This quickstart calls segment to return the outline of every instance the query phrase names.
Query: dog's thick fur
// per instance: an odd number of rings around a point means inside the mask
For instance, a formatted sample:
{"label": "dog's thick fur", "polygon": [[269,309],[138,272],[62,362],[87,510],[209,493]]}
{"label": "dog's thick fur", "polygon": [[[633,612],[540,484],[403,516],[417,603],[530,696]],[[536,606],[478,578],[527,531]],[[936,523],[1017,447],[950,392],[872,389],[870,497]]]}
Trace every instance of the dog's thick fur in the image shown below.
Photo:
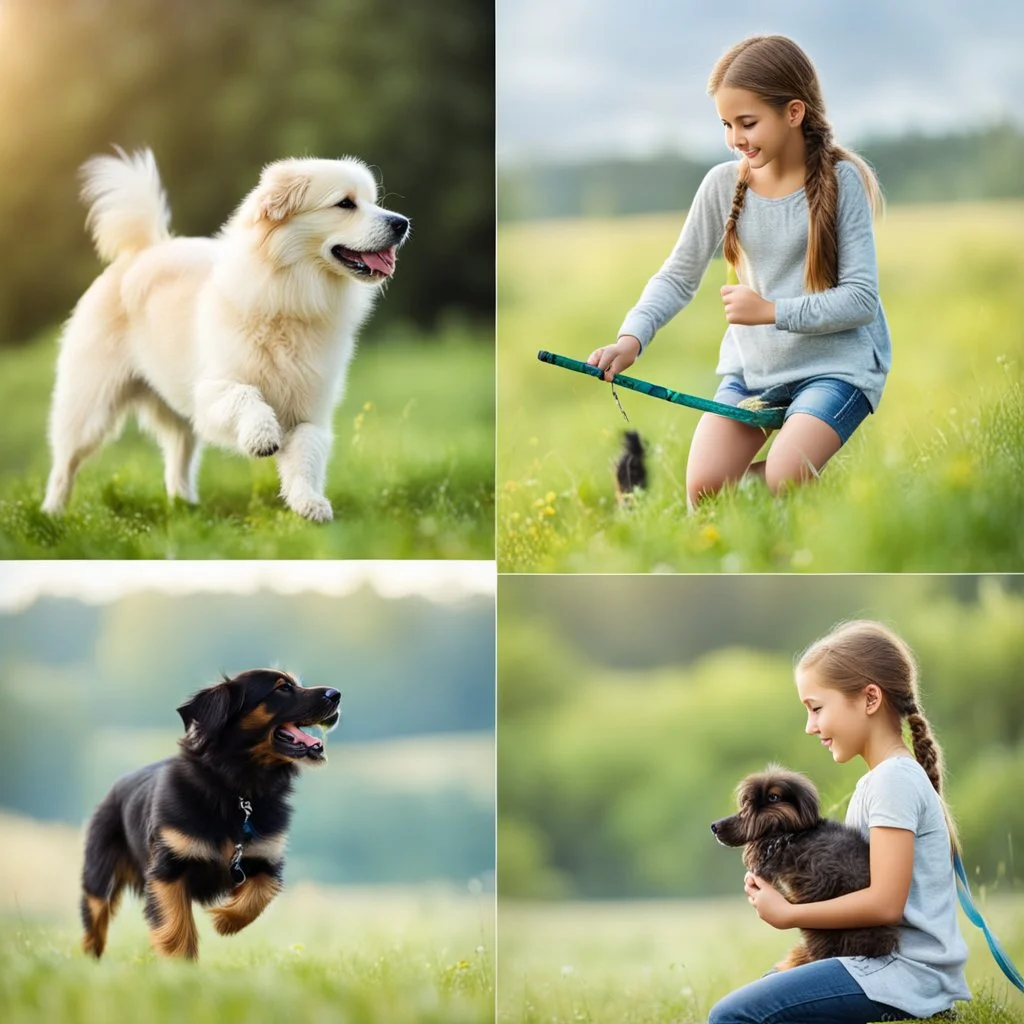
{"label": "dog's thick fur", "polygon": [[323,743],[301,730],[316,723],[330,729],[338,721],[340,694],[331,688],[304,688],[292,676],[276,670],[252,670],[194,694],[177,709],[187,730],[178,755],[121,777],[95,811],[87,827],[81,908],[85,951],[99,958],[104,950],[109,925],[126,885],[142,897],[152,945],[159,954],[195,958],[199,949],[191,902],[209,905],[217,932],[232,935],[253,921],[281,889],[286,835],[291,813],[288,799],[299,764],[325,762]]}
{"label": "dog's thick fur", "polygon": [[332,412],[341,399],[358,328],[369,314],[380,285],[394,272],[396,249],[408,236],[409,220],[376,204],[377,186],[369,169],[358,160],[291,159],[272,163],[216,238],[172,238],[169,212],[151,151],[95,157],[84,164],[82,197],[89,205],[88,221],[99,255],[110,264],[78,303],[63,333],[49,425],[53,464],[42,509],[54,515],[66,507],[79,465],[117,430],[126,413],[133,411],[163,449],[167,495],[196,502],[196,476],[201,445],[206,442],[255,457],[276,455],[282,496],[291,509],[314,522],[332,519],[332,509],[323,492],[332,435]]}
{"label": "dog's thick fur", "polygon": [[[738,814],[713,822],[710,828],[718,841],[727,846],[743,846],[743,862],[747,870],[765,879],[794,904],[818,902],[866,888],[870,883],[869,844],[857,830],[820,816],[818,794],[812,782],[804,776],[772,765],[766,772],[746,777],[737,789]],[[899,932],[896,925],[852,929],[801,929],[801,940],[778,966],[783,969],[837,956],[881,957],[897,950]]]}

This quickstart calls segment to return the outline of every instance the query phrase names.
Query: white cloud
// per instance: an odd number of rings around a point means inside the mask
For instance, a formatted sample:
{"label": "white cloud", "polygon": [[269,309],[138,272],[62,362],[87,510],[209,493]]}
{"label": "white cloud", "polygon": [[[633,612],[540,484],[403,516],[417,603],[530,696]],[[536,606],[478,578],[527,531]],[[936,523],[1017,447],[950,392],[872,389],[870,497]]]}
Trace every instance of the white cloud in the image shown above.
{"label": "white cloud", "polygon": [[789,34],[807,50],[819,69],[829,113],[840,139],[855,142],[866,137],[917,130],[929,132],[967,129],[1007,118],[1023,119],[1016,98],[1024,92],[1024,62],[1020,58],[1024,29],[1024,5],[1006,0],[975,0],[969,5],[941,0],[864,0],[860,3],[822,3],[818,0],[778,0],[770,6],[758,0],[735,0],[729,4],[686,3],[675,0],[632,0],[625,5],[608,0],[497,0],[497,97],[499,162],[508,163],[553,156],[642,155],[679,147],[707,157],[724,151],[719,125],[704,87],[717,57],[734,42],[757,32]]}

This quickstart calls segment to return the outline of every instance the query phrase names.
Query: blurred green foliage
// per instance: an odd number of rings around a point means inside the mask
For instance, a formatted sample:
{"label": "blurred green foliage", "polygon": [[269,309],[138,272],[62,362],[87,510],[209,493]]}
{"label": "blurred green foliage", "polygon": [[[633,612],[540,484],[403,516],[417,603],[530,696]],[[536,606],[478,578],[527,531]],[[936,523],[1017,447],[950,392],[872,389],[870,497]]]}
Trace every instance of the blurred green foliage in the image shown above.
{"label": "blurred green foliage", "polygon": [[331,882],[416,882],[446,877],[463,884],[471,877],[489,878],[494,866],[494,599],[477,595],[445,604],[418,597],[388,599],[366,586],[348,595],[334,598],[314,593],[233,595],[197,593],[182,598],[143,591],[99,607],[61,598],[41,598],[22,611],[0,616],[0,806],[33,817],[82,824],[119,774],[175,754],[182,727],[175,709],[191,692],[245,669],[274,664],[299,673],[308,685],[333,685],[342,692],[342,720],[327,742],[328,764],[321,770],[303,772],[295,790],[296,817],[290,839],[289,877]]}
{"label": "blurred green foliage", "polygon": [[1018,796],[1024,783],[1024,583],[1020,577],[885,576],[605,577],[501,577],[499,588],[499,891],[502,896],[650,897],[734,893],[742,872],[738,851],[724,850],[710,837],[709,822],[732,811],[734,787],[743,776],[773,760],[809,774],[818,784],[825,813],[841,818],[863,763],[838,767],[804,731],[805,718],[792,682],[792,660],[806,645],[844,618],[873,617],[889,622],[908,640],[920,661],[922,702],[947,757],[949,802],[959,823],[965,863],[979,883],[1004,890],[1024,880],[1024,808]]}
{"label": "blurred green foliage", "polygon": [[100,267],[83,230],[84,211],[77,201],[76,169],[87,157],[117,144],[127,149],[150,146],[157,157],[178,235],[213,234],[256,182],[263,163],[291,155],[358,156],[374,167],[383,183],[384,204],[411,216],[415,232],[403,253],[401,270],[370,330],[405,319],[430,330],[446,319],[492,318],[494,294],[494,127],[493,8],[470,0],[380,6],[365,0],[10,0],[0,6],[0,344],[11,344],[63,319]]}
{"label": "blurred green foliage", "polygon": [[[704,158],[669,152],[646,158],[611,158],[569,162],[533,163],[501,168],[498,196],[498,215],[503,221],[572,217],[603,217],[679,210],[685,208],[710,166],[730,158],[724,149],[719,156]],[[876,170],[888,202],[911,203],[1017,198],[1024,196],[1024,181],[1019,170],[1024,157],[1024,132],[1010,123],[967,132],[937,136],[911,134],[865,141],[853,146]]]}

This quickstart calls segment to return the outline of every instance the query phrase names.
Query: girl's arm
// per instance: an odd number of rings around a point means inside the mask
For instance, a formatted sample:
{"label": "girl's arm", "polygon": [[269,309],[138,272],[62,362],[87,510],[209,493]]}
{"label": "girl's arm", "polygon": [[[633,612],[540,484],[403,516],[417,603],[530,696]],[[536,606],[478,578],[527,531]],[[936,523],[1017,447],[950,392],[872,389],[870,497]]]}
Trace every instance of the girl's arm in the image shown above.
{"label": "girl's arm", "polygon": [[637,303],[627,315],[616,337],[630,336],[638,339],[643,352],[657,331],[679,313],[695,294],[711,260],[723,238],[725,224],[736,183],[737,165],[729,162],[712,168],[705,177],[695,195],[679,238],[672,252],[660,269],[648,282]]}
{"label": "girl's arm", "polygon": [[836,226],[838,249],[838,284],[834,288],[793,298],[775,299],[775,323],[777,329],[806,334],[832,333],[868,325],[875,319],[879,306],[877,265],[870,203],[859,173],[852,164],[842,163],[836,167],[839,184],[839,197]]}
{"label": "girl's arm", "polygon": [[756,877],[744,887],[760,918],[777,928],[854,928],[898,924],[902,919],[911,884],[914,850],[914,833],[908,830],[886,827],[872,827],[870,831],[870,883],[867,888],[825,901],[805,904],[791,904],[776,890],[766,882]]}

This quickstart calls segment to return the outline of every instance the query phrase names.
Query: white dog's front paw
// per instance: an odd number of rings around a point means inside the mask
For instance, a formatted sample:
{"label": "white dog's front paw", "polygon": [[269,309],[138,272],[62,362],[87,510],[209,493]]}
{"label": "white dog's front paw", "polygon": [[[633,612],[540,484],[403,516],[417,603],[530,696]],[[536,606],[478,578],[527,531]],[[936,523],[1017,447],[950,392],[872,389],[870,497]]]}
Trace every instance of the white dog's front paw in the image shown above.
{"label": "white dog's front paw", "polygon": [[310,492],[298,497],[291,497],[286,500],[288,507],[310,521],[318,523],[328,522],[333,519],[333,510],[329,501],[321,496]]}
{"label": "white dog's front paw", "polygon": [[242,449],[253,457],[265,458],[276,454],[282,445],[282,431],[273,413],[256,416],[246,417],[239,423],[239,443]]}

